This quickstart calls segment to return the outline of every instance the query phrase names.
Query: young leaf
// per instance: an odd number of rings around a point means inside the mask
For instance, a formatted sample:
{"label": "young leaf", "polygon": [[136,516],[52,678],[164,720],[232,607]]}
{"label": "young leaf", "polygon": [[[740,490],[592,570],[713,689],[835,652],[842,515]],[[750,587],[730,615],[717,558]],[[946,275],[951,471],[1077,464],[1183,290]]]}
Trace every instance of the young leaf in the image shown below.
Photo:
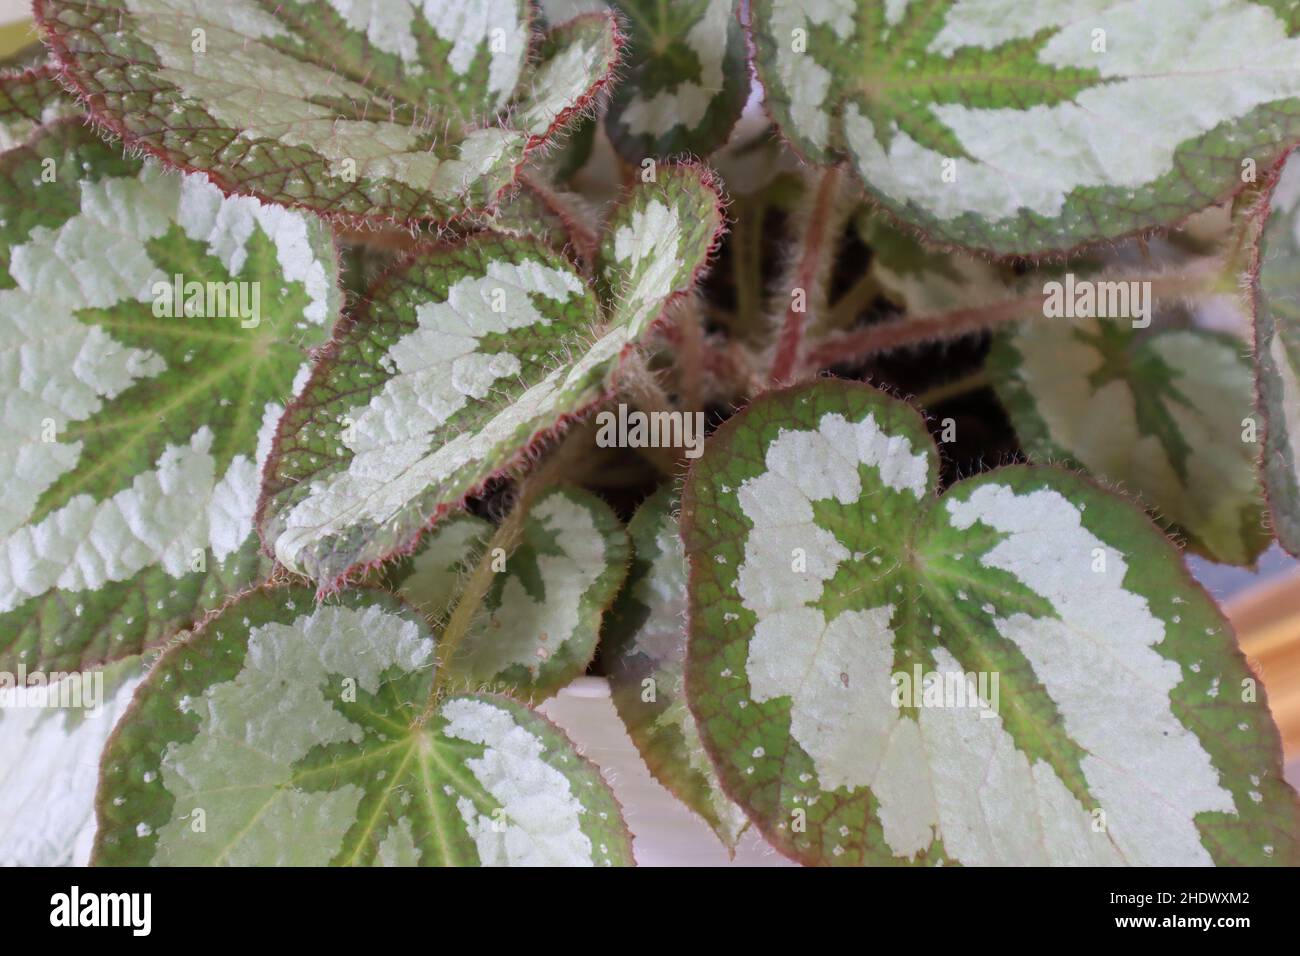
{"label": "young leaf", "polygon": [[452,695],[424,713],[433,677],[434,641],[420,615],[383,591],[356,590],[318,607],[309,589],[284,587],[254,590],[209,620],[190,639],[171,648],[147,678],[104,752],[94,861],[106,865],[611,865],[631,863],[630,843],[617,803],[596,769],[546,720],[511,699],[489,695]]}
{"label": "young leaf", "polygon": [[1300,161],[1294,157],[1287,162],[1274,189],[1269,216],[1260,239],[1255,285],[1255,329],[1259,408],[1265,422],[1263,473],[1273,521],[1273,528],[1284,548],[1300,556],[1300,305],[1296,304],[1300,288]]}
{"label": "young leaf", "polygon": [[[540,702],[583,674],[595,653],[602,615],[615,598],[626,574],[630,556],[627,534],[617,516],[600,498],[578,489],[557,488],[541,495],[529,510],[520,542],[510,554],[489,554],[496,575],[477,619],[450,662],[453,686],[488,687],[528,702]],[[493,533],[493,525],[469,515],[458,515],[436,527],[419,551],[386,571],[383,580],[433,621],[444,618],[455,602],[461,577],[482,557]]]}
{"label": "young leaf", "polygon": [[701,172],[691,167],[663,167],[656,183],[641,186],[615,215],[604,249],[603,279],[614,292],[605,319],[590,285],[567,261],[535,241],[484,234],[424,254],[375,290],[363,316],[341,329],[320,360],[305,391],[284,417],[266,476],[260,526],[266,543],[285,566],[315,578],[327,591],[354,570],[410,549],[424,526],[519,460],[530,445],[601,398],[623,352],[660,316],[670,298],[688,287],[706,257],[722,220],[718,198]]}
{"label": "young leaf", "polygon": [[718,429],[687,480],[682,521],[691,577],[687,693],[724,785],[780,850],[812,863],[1115,864],[1297,863],[1300,805],[1281,775],[1278,737],[1259,692],[1217,608],[1187,574],[1176,551],[1133,506],[1069,472],[1043,467],[1012,466],[958,483],[937,496],[937,452],[919,416],[907,405],[863,385],[829,381],[766,395]]}
{"label": "young leaf", "polygon": [[1125,320],[1032,321],[996,341],[988,362],[1000,397],[1009,412],[1024,449],[1034,461],[1069,461],[1139,496],[1164,525],[1182,536],[1195,551],[1222,563],[1249,565],[1268,547],[1270,536],[1263,524],[1263,498],[1258,475],[1259,446],[1248,428],[1255,400],[1250,361],[1239,343],[1226,336],[1189,329],[1139,336]]}
{"label": "young leaf", "polygon": [[676,498],[672,487],[665,487],[642,503],[628,528],[633,540],[634,556],[626,587],[611,612],[601,659],[607,661],[613,701],[632,739],[655,778],[705,820],[724,845],[733,850],[748,823],[742,810],[725,795],[705,750],[685,696],[687,574],[685,555],[675,518]]}
{"label": "young leaf", "polygon": [[410,547],[428,519],[449,509],[494,474],[511,464],[533,437],[600,397],[605,365],[625,344],[616,331],[570,360],[600,321],[597,299],[568,262],[538,242],[483,233],[461,244],[437,247],[379,284],[358,319],[343,326],[316,366],[307,388],[283,418],[264,486],[263,536],[282,564],[329,584],[350,570]]}
{"label": "young leaf", "polygon": [[653,166],[654,178],[636,187],[608,221],[600,251],[600,274],[611,324],[628,326],[628,339],[638,338],[661,316],[669,300],[693,285],[720,237],[724,219],[718,185],[708,168],[686,164]]}
{"label": "young leaf", "polygon": [[615,87],[606,116],[606,129],[615,148],[628,163],[639,164],[647,157],[661,157],[687,152],[706,157],[727,140],[745,104],[750,86],[744,38],[737,12],[738,0],[616,0],[615,5],[629,24],[630,41],[622,81]]}
{"label": "young leaf", "polygon": [[432,0],[426,3],[344,4],[334,0],[291,0],[281,5],[235,0],[201,6],[181,0],[41,0],[36,11],[67,78],[86,96],[97,119],[122,136],[128,146],[143,148],[176,166],[204,171],[222,188],[347,219],[447,220],[470,208],[488,207],[512,180],[525,155],[580,113],[610,75],[621,39],[610,16],[576,19],[545,38],[536,63],[529,63],[530,5],[524,0]]}
{"label": "young leaf", "polygon": [[878,203],[902,220],[938,240],[1005,254],[1039,254],[1175,222],[1234,193],[1281,158],[1300,133],[1300,9],[1267,0],[1090,0],[1084,16],[1076,3],[1017,3],[1010,0],[859,0],[807,4],[791,0],[753,0],[752,13],[757,69],[772,114],[797,149],[817,163],[848,159]]}
{"label": "young leaf", "polygon": [[75,100],[65,92],[58,82],[54,68],[43,66],[8,75],[0,75],[0,152],[22,145],[43,126],[81,113]]}
{"label": "young leaf", "polygon": [[84,866],[88,863],[95,830],[94,803],[100,756],[109,735],[127,708],[145,670],[141,658],[131,658],[104,669],[72,675],[47,675],[54,682],[48,699],[41,690],[0,689],[0,866]]}
{"label": "young leaf", "polygon": [[339,305],[333,239],[317,220],[246,198],[226,198],[202,177],[165,172],[104,144],[76,118],[50,126],[0,159],[0,330],[7,347],[0,369],[0,473],[7,492],[0,504],[0,669],[72,669],[136,654],[265,575],[252,524],[262,464],[274,426],[313,345],[325,341]]}

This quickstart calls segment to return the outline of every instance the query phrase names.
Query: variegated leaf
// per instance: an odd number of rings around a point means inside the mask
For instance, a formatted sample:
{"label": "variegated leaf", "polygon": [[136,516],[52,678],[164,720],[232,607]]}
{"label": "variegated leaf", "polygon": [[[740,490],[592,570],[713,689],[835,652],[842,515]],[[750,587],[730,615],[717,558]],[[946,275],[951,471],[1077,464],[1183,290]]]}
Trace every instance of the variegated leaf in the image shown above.
{"label": "variegated leaf", "polygon": [[1259,408],[1265,420],[1263,471],[1274,531],[1284,548],[1300,556],[1300,157],[1288,160],[1274,189],[1269,216],[1261,236],[1255,290],[1255,329]]}
{"label": "variegated leaf", "polygon": [[308,588],[256,589],[208,620],[199,632],[169,650],[144,682],[104,753],[94,862],[112,865],[611,865],[631,863],[630,843],[617,803],[596,768],[579,755],[560,731],[516,701],[492,695],[455,695],[427,705],[433,677],[434,640],[420,614],[386,593],[361,588],[319,607]]}
{"label": "variegated leaf", "polygon": [[410,549],[421,530],[491,478],[519,462],[527,447],[603,397],[622,354],[661,314],[670,298],[687,288],[704,261],[722,221],[718,198],[700,172],[691,167],[664,167],[655,183],[641,186],[615,214],[604,248],[603,278],[613,297],[604,313],[589,284],[568,261],[537,242],[484,233],[423,255],[373,293],[365,315],[341,330],[318,363],[308,387],[281,422],[276,454],[267,470],[262,507],[262,537],[283,565],[315,578],[327,591],[356,569]]}
{"label": "variegated leaf", "polygon": [[749,75],[744,38],[738,15],[739,0],[614,0],[629,27],[629,49],[625,58],[622,81],[614,90],[605,119],[612,144],[627,161],[638,165],[647,157],[664,157],[686,152],[705,157],[726,142],[749,96]]}
{"label": "variegated leaf", "polygon": [[1189,329],[1140,336],[1127,322],[1093,319],[1032,321],[996,341],[988,363],[999,395],[1009,412],[1023,448],[1034,461],[1071,462],[1139,497],[1163,525],[1185,538],[1190,547],[1215,561],[1250,565],[1267,546],[1271,538],[1263,524],[1263,498],[1258,473],[1259,448],[1252,421],[1255,398],[1250,361],[1241,344],[1226,336]]}
{"label": "variegated leaf", "polygon": [[0,152],[25,144],[42,126],[82,114],[74,98],[64,91],[52,67],[40,66],[9,75],[0,75]]}
{"label": "variegated leaf", "polygon": [[69,78],[87,97],[97,118],[123,137],[128,146],[145,148],[174,166],[205,171],[222,188],[349,219],[447,220],[470,208],[488,207],[511,181],[524,156],[580,114],[610,75],[621,39],[611,17],[597,16],[575,20],[549,34],[530,60],[530,5],[524,0],[393,0],[380,4],[356,4],[342,0],[227,0],[215,5],[188,0],[41,0],[37,7],[46,35]]}
{"label": "variegated leaf", "polygon": [[439,247],[381,283],[358,320],[342,328],[318,363],[302,396],[285,414],[264,486],[263,537],[281,563],[329,585],[353,569],[410,548],[429,518],[442,514],[516,459],[533,438],[600,397],[605,371],[625,342],[605,336],[589,351],[584,343],[600,322],[598,301],[569,262],[537,241],[484,234],[458,245]]}
{"label": "variegated leaf", "polygon": [[1069,472],[1046,467],[1012,466],[959,482],[938,497],[937,452],[919,415],[907,405],[859,383],[823,382],[762,396],[716,432],[686,482],[682,521],[691,574],[687,695],[724,784],[778,848],[812,863],[1115,864],[1295,864],[1300,858],[1300,804],[1282,777],[1278,736],[1261,695],[1218,609],[1185,571],[1177,552],[1134,506]]}
{"label": "variegated leaf", "polygon": [[[543,494],[530,506],[519,544],[508,554],[487,554],[496,574],[479,613],[448,665],[453,674],[451,686],[490,689],[534,704],[550,696],[584,672],[595,653],[603,612],[613,601],[625,577],[630,556],[627,534],[617,516],[601,499],[578,489],[557,488]],[[438,525],[416,553],[384,571],[383,582],[421,610],[432,623],[443,619],[454,606],[463,574],[483,557],[494,530],[490,523],[462,513]]]}
{"label": "variegated leaf", "polygon": [[691,287],[718,243],[725,219],[719,189],[712,173],[702,165],[660,165],[652,182],[640,184],[614,212],[606,226],[601,245],[599,269],[608,320],[616,326],[627,326],[629,341],[640,337],[662,314],[670,298]]}
{"label": "variegated leaf", "polygon": [[308,348],[325,341],[340,305],[332,238],[317,220],[249,198],[226,198],[201,176],[169,173],[104,144],[76,118],[53,125],[0,158],[0,327],[7,345],[0,369],[0,475],[7,492],[0,504],[0,669],[69,669],[137,654],[267,573],[252,530],[260,473],[278,415],[305,373]]}
{"label": "variegated leaf", "polygon": [[609,618],[601,658],[607,662],[613,702],[632,739],[655,778],[705,820],[724,845],[733,850],[748,822],[742,810],[725,795],[705,749],[685,697],[687,573],[685,556],[675,516],[676,496],[672,487],[664,487],[641,505],[629,526],[635,552],[627,583]]}
{"label": "variegated leaf", "polygon": [[0,683],[0,866],[87,865],[95,832],[94,802],[101,754],[113,728],[127,708],[143,676],[144,664],[138,656],[92,672],[42,675],[54,683],[48,691],[34,687],[25,691]]}
{"label": "variegated leaf", "polygon": [[796,147],[816,163],[848,159],[877,201],[897,217],[939,240],[1006,254],[1040,254],[1174,222],[1239,190],[1253,169],[1264,173],[1300,135],[1300,7],[1275,0],[1054,0],[1029,4],[1007,0],[753,0],[756,65],[772,113]]}

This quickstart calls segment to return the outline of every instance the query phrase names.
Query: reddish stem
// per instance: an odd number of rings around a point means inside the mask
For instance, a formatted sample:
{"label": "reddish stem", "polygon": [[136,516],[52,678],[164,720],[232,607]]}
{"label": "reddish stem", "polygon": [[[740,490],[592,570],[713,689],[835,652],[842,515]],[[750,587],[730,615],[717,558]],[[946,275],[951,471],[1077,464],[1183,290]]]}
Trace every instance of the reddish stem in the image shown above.
{"label": "reddish stem", "polygon": [[809,306],[812,304],[813,292],[828,243],[833,240],[831,224],[838,219],[830,208],[837,193],[839,169],[833,166],[825,171],[819,183],[808,217],[802,252],[798,261],[790,289],[804,289],[804,309],[796,310],[793,295],[786,310],[769,378],[774,386],[790,383],[799,364]]}
{"label": "reddish stem", "polygon": [[[826,340],[808,355],[805,366],[810,371],[858,362],[877,354],[905,347],[958,338],[1036,316],[1043,317],[1044,292],[1037,292],[987,305],[953,310],[924,317],[906,318],[885,322]],[[1150,281],[1152,295],[1155,300],[1202,292],[1212,285],[1220,270],[1211,263],[1196,266],[1180,273],[1146,277],[1131,277],[1135,281]]]}

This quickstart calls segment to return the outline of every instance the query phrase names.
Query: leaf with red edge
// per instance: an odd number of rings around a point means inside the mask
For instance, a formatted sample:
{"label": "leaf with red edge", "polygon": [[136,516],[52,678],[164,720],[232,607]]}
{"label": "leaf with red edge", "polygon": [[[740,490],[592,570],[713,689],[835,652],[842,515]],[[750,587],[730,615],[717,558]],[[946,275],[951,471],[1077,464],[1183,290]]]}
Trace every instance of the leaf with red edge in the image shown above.
{"label": "leaf with red edge", "polygon": [[627,20],[630,37],[625,79],[614,90],[605,122],[612,144],[625,159],[637,165],[647,156],[671,156],[685,151],[705,157],[727,141],[749,96],[750,80],[743,32],[738,16],[739,0],[615,0],[615,5]]}
{"label": "leaf with red edge", "polygon": [[658,319],[671,299],[690,287],[716,240],[722,221],[721,202],[706,173],[693,166],[661,167],[656,182],[639,185],[614,215],[601,250],[602,301],[572,264],[537,240],[482,233],[420,255],[377,286],[364,310],[324,351],[304,392],[283,418],[264,479],[259,525],[265,545],[287,568],[313,577],[325,591],[342,584],[350,573],[411,549],[425,526],[521,460],[528,448],[606,395],[622,354]]}
{"label": "leaf with red edge", "polygon": [[772,116],[801,155],[818,164],[848,160],[880,206],[934,240],[1009,255],[1046,254],[1178,222],[1242,189],[1247,164],[1267,170],[1300,138],[1300,7],[1280,0],[1106,0],[1025,3],[1021,0],[753,0],[751,16],[756,68]]}
{"label": "leaf with red edge", "polygon": [[36,12],[67,78],[83,93],[96,118],[134,147],[143,147],[173,165],[205,172],[223,188],[349,220],[448,220],[470,209],[490,208],[528,154],[579,115],[611,75],[622,40],[612,17],[598,15],[576,19],[552,31],[530,56],[531,7],[525,0],[395,0],[379,5],[344,4],[338,0],[232,0],[200,5],[187,0],[40,0]]}
{"label": "leaf with red edge", "polygon": [[809,863],[1017,865],[1293,865],[1300,857],[1300,802],[1283,778],[1277,730],[1224,618],[1205,592],[1191,580],[1177,550],[1131,503],[1057,467],[1012,466],[965,479],[938,493],[938,452],[920,416],[909,405],[859,383],[824,381],[762,396],[714,432],[686,482],[681,522],[690,569],[686,694],[723,785],[779,850]]}

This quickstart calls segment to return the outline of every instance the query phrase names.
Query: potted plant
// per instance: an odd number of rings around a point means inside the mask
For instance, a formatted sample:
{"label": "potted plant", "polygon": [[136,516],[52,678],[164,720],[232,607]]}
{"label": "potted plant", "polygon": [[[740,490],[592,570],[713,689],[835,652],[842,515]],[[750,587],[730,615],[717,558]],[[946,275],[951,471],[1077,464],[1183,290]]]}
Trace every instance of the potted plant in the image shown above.
{"label": "potted plant", "polygon": [[624,865],[635,861],[623,810],[600,771],[540,709],[584,675],[601,677],[647,769],[730,847],[751,827],[784,857],[807,864],[1296,864],[1300,806],[1283,777],[1278,730],[1223,612],[1186,570],[1184,552],[1247,568],[1274,542],[1300,549],[1300,164],[1300,19],[1263,0],[1091,4],[1088,16],[986,0],[805,4],[782,0],[620,0],[612,5],[435,2],[362,7],[325,0],[231,0],[205,12],[178,0],[36,0],[41,47],[0,76],[0,391],[8,493],[0,509],[0,748],[15,756],[0,783],[0,855],[13,860],[143,864]]}

